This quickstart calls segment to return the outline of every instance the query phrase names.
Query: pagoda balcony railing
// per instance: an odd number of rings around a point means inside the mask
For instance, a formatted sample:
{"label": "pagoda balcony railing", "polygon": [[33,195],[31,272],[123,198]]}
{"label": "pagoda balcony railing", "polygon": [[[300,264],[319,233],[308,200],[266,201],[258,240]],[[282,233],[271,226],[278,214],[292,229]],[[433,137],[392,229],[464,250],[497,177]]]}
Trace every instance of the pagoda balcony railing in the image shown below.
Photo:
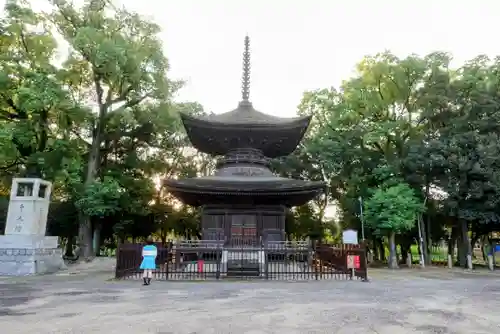
{"label": "pagoda balcony railing", "polygon": [[225,165],[232,164],[249,164],[265,166],[265,167],[270,168],[271,163],[271,159],[267,158],[259,150],[249,149],[241,149],[230,152],[223,157],[219,158],[216,164],[217,168],[220,168]]}
{"label": "pagoda balcony railing", "polygon": [[[224,240],[180,240],[173,244],[173,249],[194,249],[198,248],[203,249],[239,249],[246,244],[238,244],[228,243]],[[258,240],[255,240],[255,242],[249,243],[245,246],[252,246],[258,248],[264,248],[269,250],[278,249],[307,249],[311,247],[311,243],[309,240],[277,241],[264,241],[262,239]]]}

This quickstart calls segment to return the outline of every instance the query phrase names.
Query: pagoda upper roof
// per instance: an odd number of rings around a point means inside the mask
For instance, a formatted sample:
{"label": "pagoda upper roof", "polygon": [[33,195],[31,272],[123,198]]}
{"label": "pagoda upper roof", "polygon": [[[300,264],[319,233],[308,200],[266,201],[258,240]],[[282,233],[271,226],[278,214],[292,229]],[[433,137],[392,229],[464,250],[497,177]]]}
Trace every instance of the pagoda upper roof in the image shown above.
{"label": "pagoda upper roof", "polygon": [[238,108],[229,112],[217,115],[209,115],[201,117],[196,117],[181,113],[181,118],[192,145],[200,151],[212,155],[224,155],[228,152],[240,148],[250,148],[260,150],[266,156],[272,158],[291,154],[296,148],[302,139],[311,120],[311,116],[291,118],[281,118],[266,114],[255,110],[249,102],[241,102]]}
{"label": "pagoda upper roof", "polygon": [[229,177],[210,176],[205,177],[177,180],[170,179],[163,181],[169,192],[186,204],[197,206],[209,204],[216,204],[220,201],[227,203],[232,200],[250,200],[255,203],[260,200],[264,203],[271,202],[288,206],[298,206],[304,204],[325,191],[326,183],[319,181],[310,181],[296,180],[272,176],[254,177]]}
{"label": "pagoda upper roof", "polygon": [[[197,117],[191,117],[201,121],[211,123],[212,126],[221,127],[219,126],[242,127],[249,126],[266,128],[280,126],[288,127],[291,126],[295,127],[298,124],[308,126],[310,120],[310,116],[288,118],[278,117],[257,111],[249,101],[241,101],[236,109],[220,114],[213,114]],[[183,115],[183,119],[191,116]]]}

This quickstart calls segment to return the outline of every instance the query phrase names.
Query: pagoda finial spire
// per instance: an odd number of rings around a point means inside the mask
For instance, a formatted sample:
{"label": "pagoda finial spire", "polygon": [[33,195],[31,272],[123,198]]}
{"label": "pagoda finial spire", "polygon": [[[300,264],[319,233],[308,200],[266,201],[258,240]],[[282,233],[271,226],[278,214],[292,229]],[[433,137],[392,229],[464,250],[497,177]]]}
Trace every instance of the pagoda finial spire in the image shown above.
{"label": "pagoda finial spire", "polygon": [[248,35],[246,35],[244,41],[243,65],[242,86],[242,101],[245,102],[249,102],[250,90],[250,39]]}

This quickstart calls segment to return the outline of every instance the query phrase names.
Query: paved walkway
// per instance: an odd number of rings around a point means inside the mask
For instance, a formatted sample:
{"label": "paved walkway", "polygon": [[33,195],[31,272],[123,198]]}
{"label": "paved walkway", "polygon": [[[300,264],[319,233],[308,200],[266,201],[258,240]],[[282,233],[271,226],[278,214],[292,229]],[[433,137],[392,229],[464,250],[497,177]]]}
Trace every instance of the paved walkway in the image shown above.
{"label": "paved walkway", "polygon": [[374,277],[370,283],[343,281],[319,281],[295,283],[273,282],[153,282],[152,286],[144,287],[136,281],[106,281],[100,276],[69,275],[0,281],[0,321],[2,333],[73,333],[140,334],[144,333],[173,334],[234,334],[281,333],[285,334],[382,333],[392,334],[423,333],[490,334],[500,331],[500,281],[495,276],[446,279],[399,276],[381,279]]}

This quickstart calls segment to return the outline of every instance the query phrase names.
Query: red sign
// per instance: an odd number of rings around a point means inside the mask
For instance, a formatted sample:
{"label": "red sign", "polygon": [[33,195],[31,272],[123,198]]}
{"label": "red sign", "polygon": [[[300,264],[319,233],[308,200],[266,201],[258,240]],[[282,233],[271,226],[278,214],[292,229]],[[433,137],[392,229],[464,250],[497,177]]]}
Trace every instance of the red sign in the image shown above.
{"label": "red sign", "polygon": [[198,273],[203,273],[204,264],[204,260],[198,260],[197,265]]}
{"label": "red sign", "polygon": [[350,269],[360,269],[360,256],[358,255],[347,255],[347,268]]}

